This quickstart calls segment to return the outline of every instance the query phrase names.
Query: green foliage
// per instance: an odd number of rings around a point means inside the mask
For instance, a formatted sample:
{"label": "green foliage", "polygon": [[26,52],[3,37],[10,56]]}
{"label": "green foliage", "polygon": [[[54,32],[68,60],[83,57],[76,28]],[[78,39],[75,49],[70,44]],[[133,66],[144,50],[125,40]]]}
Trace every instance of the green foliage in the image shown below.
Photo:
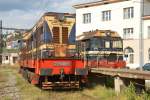
{"label": "green foliage", "polygon": [[135,93],[136,89],[133,83],[130,83],[130,85],[124,89],[125,90],[121,92],[123,93],[119,94],[121,98],[125,97],[126,99],[124,100],[150,100],[150,94],[146,93],[148,92],[142,91],[144,92],[140,94],[136,94],[136,91]]}
{"label": "green foliage", "polygon": [[[6,65],[2,67],[1,65],[0,70],[0,80],[3,81],[4,81],[2,85],[2,83],[1,81],[0,87],[1,89],[4,85],[3,84],[6,84],[5,81],[7,81],[8,76],[15,76],[16,82],[15,86],[19,89],[20,100],[150,100],[150,94],[147,93],[143,91],[143,93],[139,95],[136,94],[134,85],[132,83],[127,87],[119,94],[117,95],[114,90],[115,89],[110,88],[97,84],[93,84],[92,87],[88,87],[82,90],[83,91],[76,90],[78,91],[70,91],[72,90],[66,91],[51,91],[53,90],[48,91],[42,90],[39,88],[35,86],[30,84],[25,80],[23,78],[20,74],[18,74],[19,67],[14,67],[7,65]],[[9,100],[10,97],[9,96],[4,98],[2,96],[1,100]]]}
{"label": "green foliage", "polygon": [[106,77],[106,78],[105,82],[107,87],[113,87],[114,85],[114,79],[111,77]]}
{"label": "green foliage", "polygon": [[131,83],[130,84],[127,88],[126,88],[124,92],[128,100],[135,100],[136,98],[136,94],[134,85]]}
{"label": "green foliage", "polygon": [[141,97],[145,100],[150,100],[150,94],[144,91],[143,90],[143,95]]}
{"label": "green foliage", "polygon": [[2,50],[3,53],[18,53],[18,49],[12,49],[0,48],[0,52]]}
{"label": "green foliage", "polygon": [[22,35],[21,34],[17,34],[14,36],[14,40],[22,39]]}

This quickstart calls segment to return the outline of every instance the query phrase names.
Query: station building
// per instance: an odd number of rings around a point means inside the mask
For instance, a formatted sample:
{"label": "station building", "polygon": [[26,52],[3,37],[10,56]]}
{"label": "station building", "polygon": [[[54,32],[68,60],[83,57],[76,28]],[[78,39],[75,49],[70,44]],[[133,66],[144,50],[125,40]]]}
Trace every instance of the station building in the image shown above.
{"label": "station building", "polygon": [[142,33],[144,45],[143,49],[144,51],[144,60],[143,64],[149,62],[150,62],[150,0],[102,0],[103,1],[98,1],[87,3],[79,4],[72,6],[77,9],[76,10],[76,36],[80,35],[84,32],[90,31],[98,29],[103,30],[112,30],[118,32],[120,35],[124,40],[124,51],[125,55],[124,58],[127,62],[127,66],[131,68],[135,68],[140,66],[140,54],[139,52],[140,48],[140,44],[139,46],[141,34]]}

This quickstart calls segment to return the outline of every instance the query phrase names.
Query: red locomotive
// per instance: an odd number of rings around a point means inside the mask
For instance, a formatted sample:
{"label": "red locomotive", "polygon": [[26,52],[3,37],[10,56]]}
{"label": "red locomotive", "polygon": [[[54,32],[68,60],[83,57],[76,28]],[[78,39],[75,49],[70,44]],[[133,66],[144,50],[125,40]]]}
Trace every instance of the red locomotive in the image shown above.
{"label": "red locomotive", "polygon": [[80,53],[81,51],[81,56],[84,60],[89,69],[92,68],[100,67],[107,68],[124,68],[126,66],[126,62],[123,59],[123,41],[122,39],[116,32],[108,30],[96,30],[94,31],[86,32],[82,35],[77,37],[78,39],[78,46]]}
{"label": "red locomotive", "polygon": [[75,43],[75,14],[49,12],[44,14],[34,27],[29,31],[24,34],[22,41],[20,41],[20,47],[21,45],[20,52],[20,71],[27,80],[33,84],[39,84],[43,89],[64,88],[79,88],[80,84],[85,82],[85,78],[89,71],[85,68],[84,63],[81,59],[79,55],[79,51],[77,51]]}

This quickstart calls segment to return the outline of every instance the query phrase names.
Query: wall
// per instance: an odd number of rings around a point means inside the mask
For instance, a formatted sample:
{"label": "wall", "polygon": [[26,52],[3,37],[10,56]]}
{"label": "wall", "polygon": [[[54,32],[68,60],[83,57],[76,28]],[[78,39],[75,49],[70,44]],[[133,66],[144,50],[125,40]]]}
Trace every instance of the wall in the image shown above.
{"label": "wall", "polygon": [[[131,64],[127,62],[127,66],[130,66],[130,68],[134,68],[132,69],[139,67],[139,58],[140,60],[139,51],[139,40],[137,39],[133,40],[125,40],[123,41],[124,45],[123,44],[124,49],[127,47],[131,47],[134,51],[134,64]],[[150,39],[144,39],[144,52],[143,50],[144,56],[144,64],[150,62],[149,57],[149,53],[148,52],[150,48],[150,44],[149,46],[150,42]]]}
{"label": "wall", "polygon": [[[7,64],[14,65],[16,63],[13,63],[13,57],[17,57],[18,59],[18,54],[16,53],[4,53],[2,59],[2,64]],[[8,60],[6,60],[6,56],[8,56]]]}
{"label": "wall", "polygon": [[[116,31],[123,37],[123,28],[134,28],[134,33],[133,37],[137,39],[139,37],[140,25],[140,3],[139,3],[132,1],[126,1],[122,2],[116,3],[104,5],[91,7],[78,9],[76,11],[76,19],[77,27],[76,25],[77,36],[82,34],[83,32],[97,29],[106,30],[104,29],[108,30],[108,29]],[[123,19],[123,8],[127,8],[125,7],[134,7],[134,18],[130,19]],[[112,15],[111,21],[107,21],[103,22],[102,19],[102,11],[106,11],[104,10],[111,10],[111,17]],[[92,19],[90,24],[83,24],[83,14],[86,13],[91,13],[91,15]]]}
{"label": "wall", "polygon": [[128,67],[129,65],[131,69],[132,67],[133,69],[137,67],[139,67],[139,40],[135,39],[137,40],[124,40],[123,43],[123,47],[124,49],[128,47],[131,47],[133,49],[134,53],[134,63],[132,64],[128,62],[126,62]]}

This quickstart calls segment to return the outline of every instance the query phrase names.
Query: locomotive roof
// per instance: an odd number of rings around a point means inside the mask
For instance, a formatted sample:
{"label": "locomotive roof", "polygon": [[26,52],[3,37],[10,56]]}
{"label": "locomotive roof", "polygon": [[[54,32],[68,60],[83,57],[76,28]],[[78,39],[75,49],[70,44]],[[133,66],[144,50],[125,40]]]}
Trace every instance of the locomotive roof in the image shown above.
{"label": "locomotive roof", "polygon": [[37,22],[30,30],[26,31],[23,37],[23,40],[25,40],[29,39],[34,32],[32,31],[36,30],[37,26],[40,26],[42,21],[43,21],[44,18],[48,16],[48,17],[51,16],[55,17],[56,19],[63,20],[63,17],[68,18],[74,18],[75,20],[75,14],[70,13],[66,13],[52,12],[48,12],[44,13],[44,14]]}
{"label": "locomotive roof", "polygon": [[73,17],[74,19],[75,15],[76,14],[68,13],[64,13],[52,12],[47,12],[42,16],[56,16],[63,15],[67,17],[68,16],[69,17]]}
{"label": "locomotive roof", "polygon": [[110,37],[115,38],[116,37],[120,37],[118,33],[114,31],[110,30],[94,30],[96,31],[83,32],[83,34],[77,37],[77,40],[82,40],[80,41],[85,40],[87,40],[93,37]]}

